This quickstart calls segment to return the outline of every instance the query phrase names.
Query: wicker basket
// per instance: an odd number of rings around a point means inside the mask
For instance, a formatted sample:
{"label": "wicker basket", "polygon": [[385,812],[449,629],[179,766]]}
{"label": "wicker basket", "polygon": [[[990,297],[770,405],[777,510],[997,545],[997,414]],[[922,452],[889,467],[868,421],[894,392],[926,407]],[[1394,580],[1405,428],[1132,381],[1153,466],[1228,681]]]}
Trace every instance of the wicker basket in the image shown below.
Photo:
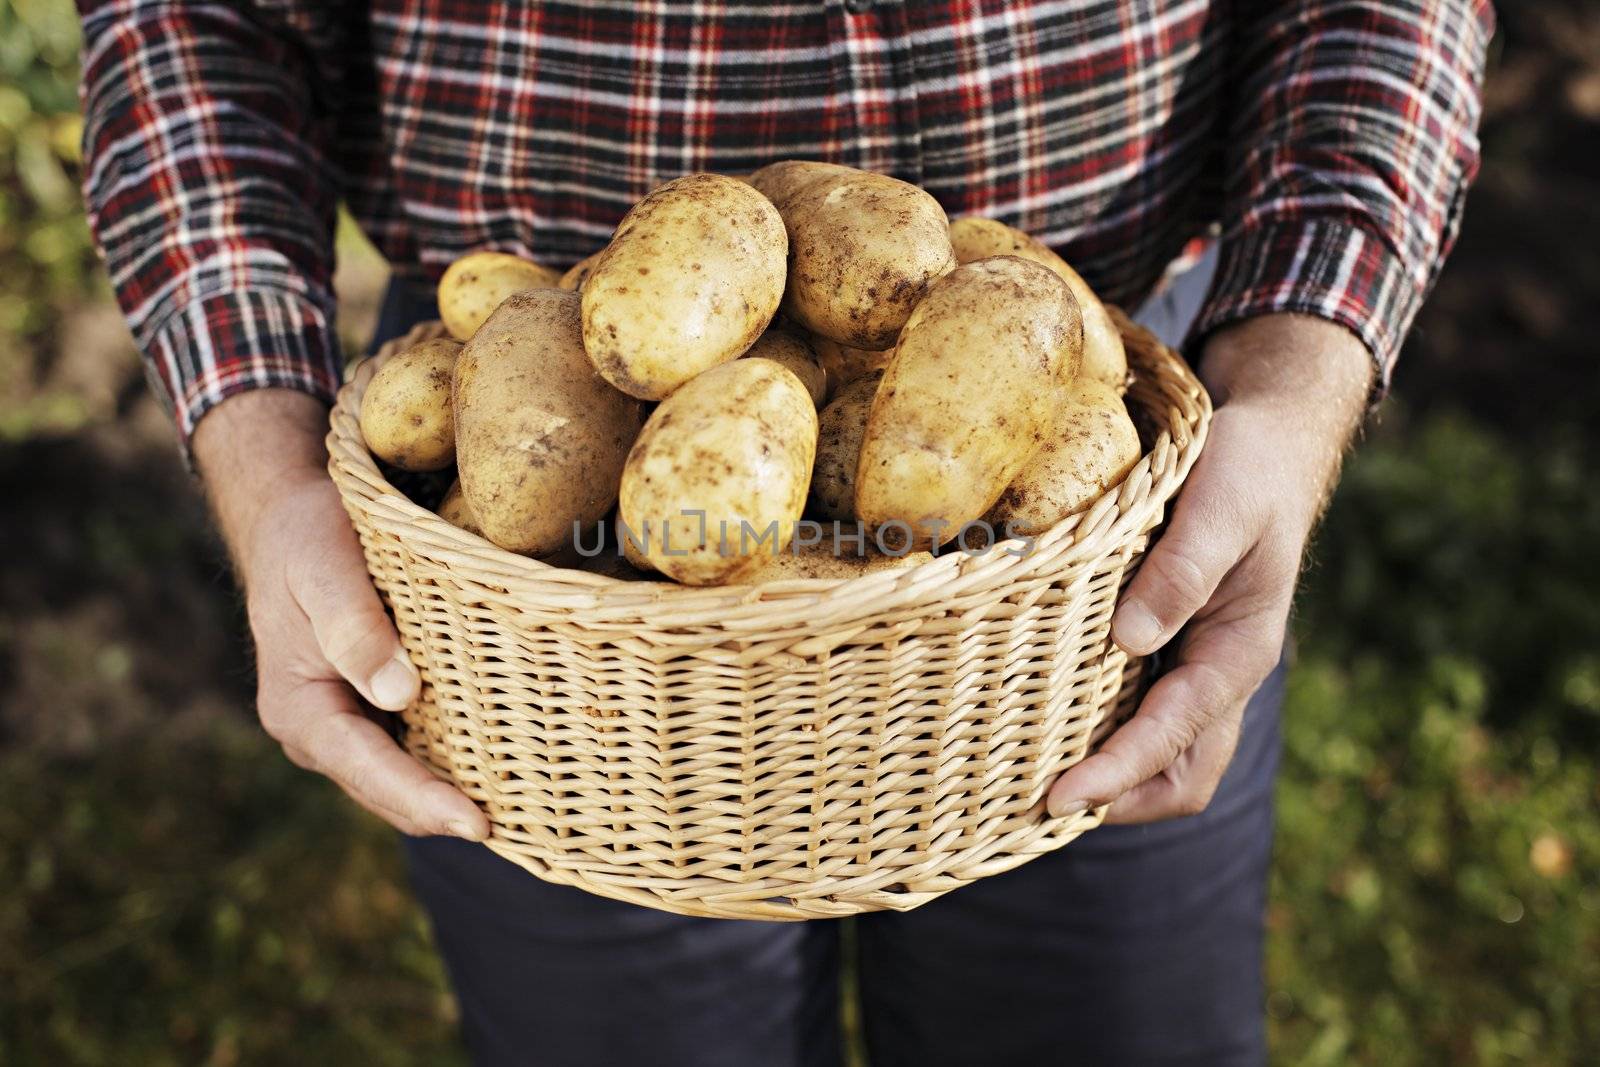
{"label": "wicker basket", "polygon": [[921,566],[843,580],[794,580],[760,586],[693,588],[662,582],[631,582],[551,566],[501,550],[420,508],[386,481],[363,445],[356,414],[373,366],[360,365],[338,397],[329,434],[330,468],[364,547],[370,571],[424,680],[420,701],[404,714],[408,749],[483,807],[494,829],[487,846],[540,877],[614,898],[689,915],[795,920],[910,907],[1058,848],[1099,823],[1101,810],[1052,820],[1041,805],[1049,783],[1130,713],[1140,691],[1141,671],[1108,641],[1115,598],[1203,446],[1211,407],[1202,387],[1180,358],[1140,328],[1124,325],[1135,379],[1128,399],[1150,450],[1121,485],[1041,538],[1029,556],[949,554]]}

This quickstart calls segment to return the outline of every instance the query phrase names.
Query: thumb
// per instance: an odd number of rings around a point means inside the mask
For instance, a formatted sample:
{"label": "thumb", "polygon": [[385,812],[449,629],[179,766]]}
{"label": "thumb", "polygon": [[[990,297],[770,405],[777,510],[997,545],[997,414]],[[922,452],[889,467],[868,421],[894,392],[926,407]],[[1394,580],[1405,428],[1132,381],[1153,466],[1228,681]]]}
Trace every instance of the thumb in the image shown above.
{"label": "thumb", "polygon": [[420,690],[420,677],[405,652],[375,590],[351,532],[348,544],[341,543],[309,566],[290,570],[289,589],[311,624],[318,646],[328,663],[374,707],[400,712],[414,701]]}
{"label": "thumb", "polygon": [[1179,499],[1170,525],[1149,551],[1123,597],[1113,618],[1112,635],[1117,644],[1132,655],[1147,655],[1169,643],[1177,633],[1210,600],[1225,577],[1245,555],[1252,538],[1239,508],[1225,507],[1202,485],[1192,485]]}

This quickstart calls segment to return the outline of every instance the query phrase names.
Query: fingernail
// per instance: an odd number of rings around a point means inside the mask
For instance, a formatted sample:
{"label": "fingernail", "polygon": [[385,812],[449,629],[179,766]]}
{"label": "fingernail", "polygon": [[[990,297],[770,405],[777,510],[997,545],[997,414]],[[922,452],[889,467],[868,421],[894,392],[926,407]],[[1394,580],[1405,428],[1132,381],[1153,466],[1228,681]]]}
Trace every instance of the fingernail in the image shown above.
{"label": "fingernail", "polygon": [[1050,816],[1059,818],[1074,815],[1085,811],[1091,806],[1087,800],[1072,800],[1060,802],[1052,801],[1049,806]]}
{"label": "fingernail", "polygon": [[415,676],[408,660],[402,659],[405,653],[401,652],[378,670],[371,680],[370,687],[374,701],[381,707],[392,710],[402,708],[409,704],[415,690]]}
{"label": "fingernail", "polygon": [[1143,654],[1154,650],[1161,634],[1160,624],[1156,617],[1138,601],[1124,602],[1116,613],[1113,626],[1115,638],[1128,651]]}
{"label": "fingernail", "polygon": [[447,830],[453,835],[471,841],[481,840],[481,836],[469,823],[459,820],[455,820],[448,823]]}

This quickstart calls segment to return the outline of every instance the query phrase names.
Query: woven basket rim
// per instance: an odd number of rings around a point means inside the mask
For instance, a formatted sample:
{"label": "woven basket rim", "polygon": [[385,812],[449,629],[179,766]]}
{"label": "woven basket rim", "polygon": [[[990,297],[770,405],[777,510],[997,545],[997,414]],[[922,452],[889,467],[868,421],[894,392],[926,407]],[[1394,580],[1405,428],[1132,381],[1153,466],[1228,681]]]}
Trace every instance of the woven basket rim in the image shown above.
{"label": "woven basket rim", "polygon": [[901,607],[924,614],[931,598],[948,604],[968,588],[992,594],[993,588],[1098,555],[1107,546],[1149,529],[1151,509],[1162,509],[1181,486],[1204,444],[1212,406],[1207,391],[1180,356],[1143,328],[1122,320],[1133,382],[1124,400],[1167,409],[1156,437],[1134,468],[1085,510],[1067,518],[1036,539],[1031,554],[1017,555],[1002,551],[1003,541],[976,555],[954,550],[921,564],[842,578],[797,578],[754,584],[691,587],[663,579],[626,580],[558,565],[513,553],[454,525],[410,499],[387,480],[366,447],[359,426],[360,402],[378,361],[363,358],[337,394],[326,439],[330,472],[350,505],[352,495],[374,523],[404,528],[408,545],[420,555],[471,567],[475,579],[530,597],[567,624],[606,629],[719,629],[730,634],[770,636],[775,630],[805,631],[822,615],[835,622],[846,616],[880,617]]}

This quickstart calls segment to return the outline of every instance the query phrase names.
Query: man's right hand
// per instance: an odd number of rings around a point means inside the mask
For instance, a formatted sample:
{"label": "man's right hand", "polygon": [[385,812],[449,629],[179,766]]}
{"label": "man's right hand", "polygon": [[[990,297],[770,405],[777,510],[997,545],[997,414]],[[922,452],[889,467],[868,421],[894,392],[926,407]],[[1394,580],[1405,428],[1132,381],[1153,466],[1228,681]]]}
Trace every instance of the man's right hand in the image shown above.
{"label": "man's right hand", "polygon": [[420,682],[372,586],[358,541],[325,466],[326,408],[312,397],[284,390],[261,390],[229,398],[205,416],[192,439],[197,463],[246,593],[249,619],[257,650],[258,713],[264,727],[294,763],[331,778],[357,802],[403,832],[415,835],[447,834],[480,841],[489,835],[488,820],[474,803],[401,750],[373,717],[402,710],[416,698]]}

